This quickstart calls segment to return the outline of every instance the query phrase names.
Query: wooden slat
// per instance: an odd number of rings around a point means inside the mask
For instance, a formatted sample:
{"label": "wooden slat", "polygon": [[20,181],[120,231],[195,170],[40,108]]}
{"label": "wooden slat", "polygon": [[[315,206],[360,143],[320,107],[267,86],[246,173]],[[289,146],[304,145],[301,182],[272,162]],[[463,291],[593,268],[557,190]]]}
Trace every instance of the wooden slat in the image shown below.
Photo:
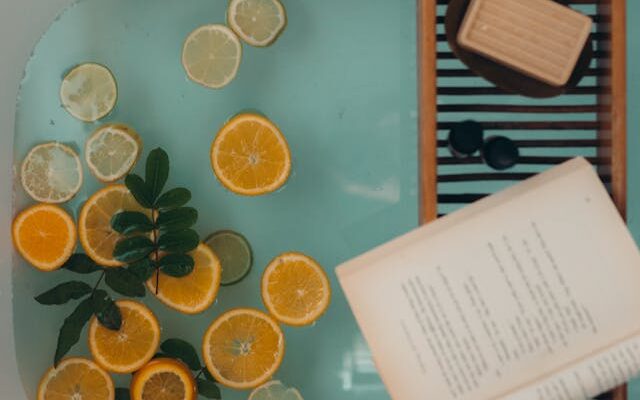
{"label": "wooden slat", "polygon": [[[538,140],[533,139],[529,140],[516,140],[512,141],[520,148],[596,148],[601,143],[595,139],[591,140],[587,139],[542,139]],[[448,140],[438,140],[438,147],[443,148],[448,147]]]}
{"label": "wooden slat", "polygon": [[[555,156],[521,156],[518,160],[518,164],[525,165],[553,165],[565,162],[573,158],[572,156],[565,157]],[[479,157],[470,157],[461,159],[453,157],[446,156],[437,158],[438,164],[442,165],[483,164],[483,160]],[[594,165],[606,165],[611,161],[605,158],[595,157],[584,157]]]}
{"label": "wooden slat", "polygon": [[468,173],[464,174],[447,174],[438,176],[438,183],[458,182],[481,181],[517,181],[526,179],[534,175],[534,173]]}
{"label": "wooden slat", "polygon": [[[570,0],[569,4],[577,4],[584,5],[593,4],[597,4],[602,0]],[[447,5],[449,2],[449,0],[437,0],[437,4],[440,5]]]}
{"label": "wooden slat", "polygon": [[437,47],[436,38],[436,4],[434,0],[419,0],[418,19],[419,90],[419,138],[420,160],[420,213],[419,218],[421,225],[437,218],[437,200],[435,194],[437,190],[437,131],[436,127],[437,123],[436,59],[433,55]]}
{"label": "wooden slat", "polygon": [[[436,53],[438,60],[452,60],[457,59],[453,52],[447,51],[440,51]],[[598,59],[601,58],[608,58],[610,54],[608,51],[604,50],[595,50],[593,54],[594,54],[594,58]]]}
{"label": "wooden slat", "polygon": [[[592,20],[595,23],[599,23],[603,22],[603,20],[602,16],[598,15],[588,15]],[[444,19],[446,18],[442,15],[438,16],[437,15],[436,23],[439,24],[444,24]]]}
{"label": "wooden slat", "polygon": [[[597,130],[600,126],[599,122],[595,121],[479,121],[485,130]],[[438,129],[444,130],[448,130],[457,125],[457,122],[439,122],[437,125]]]}
{"label": "wooden slat", "polygon": [[548,106],[497,104],[442,104],[438,106],[438,112],[479,112],[502,113],[569,113],[573,114],[578,113],[594,113],[600,110],[599,106],[595,105],[554,105]]}
{"label": "wooden slat", "polygon": [[[461,96],[486,95],[515,95],[515,94],[507,92],[497,87],[470,87],[457,86],[453,87],[438,87],[437,92],[438,95],[457,95]],[[566,94],[579,95],[597,95],[604,89],[599,86],[583,86],[574,88],[568,90]]]}
{"label": "wooden slat", "polygon": [[[590,39],[596,41],[608,40],[609,37],[608,34],[604,34],[601,32],[595,32],[590,35]],[[442,33],[443,34],[437,34],[435,39],[439,42],[447,42],[447,38],[446,34]]]}
{"label": "wooden slat", "polygon": [[476,193],[465,193],[461,194],[438,194],[437,198],[439,203],[446,204],[462,204],[471,203],[481,199],[490,195],[484,193],[480,194]]}
{"label": "wooden slat", "polygon": [[[438,183],[470,182],[475,181],[516,181],[525,180],[537,174],[535,173],[510,173],[468,173],[452,174],[438,175]],[[603,182],[608,183],[611,181],[611,176],[601,176],[599,177]]]}
{"label": "wooden slat", "polygon": [[[438,77],[477,77],[479,76],[469,69],[438,69],[437,71]],[[584,76],[598,76],[610,74],[609,73],[608,69],[600,68],[590,68],[585,72]]]}

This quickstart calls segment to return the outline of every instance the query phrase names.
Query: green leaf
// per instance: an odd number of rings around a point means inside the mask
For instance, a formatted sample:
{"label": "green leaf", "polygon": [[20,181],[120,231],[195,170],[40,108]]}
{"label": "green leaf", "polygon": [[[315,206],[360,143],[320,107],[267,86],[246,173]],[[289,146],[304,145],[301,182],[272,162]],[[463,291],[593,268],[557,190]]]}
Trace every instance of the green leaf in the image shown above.
{"label": "green leaf", "polygon": [[155,271],[155,267],[153,262],[148,258],[144,258],[134,263],[130,264],[127,270],[137,277],[140,282],[144,282],[152,276]]}
{"label": "green leaf", "polygon": [[186,254],[168,254],[159,260],[158,265],[161,271],[165,274],[174,277],[178,278],[187,276],[193,271],[195,263],[192,257]]}
{"label": "green leaf", "polygon": [[154,229],[154,225],[146,214],[139,212],[124,211],[114,215],[111,221],[111,226],[115,231],[125,235],[136,233],[144,233],[152,231]]}
{"label": "green leaf", "polygon": [[154,243],[148,238],[144,236],[133,236],[135,237],[125,238],[117,243],[113,255],[118,261],[127,263],[134,262],[148,256],[154,249]]}
{"label": "green leaf", "polygon": [[161,232],[178,231],[190,228],[197,222],[198,217],[198,213],[196,209],[189,207],[181,207],[183,208],[178,208],[168,211],[160,212],[157,221],[158,226]]}
{"label": "green leaf", "polygon": [[151,193],[143,179],[139,176],[135,174],[129,174],[125,179],[125,184],[138,203],[145,208],[152,208],[153,204]]}
{"label": "green leaf", "polygon": [[162,192],[168,178],[170,165],[167,153],[162,148],[156,148],[150,152],[147,158],[145,176],[146,185],[149,190],[149,198],[152,204],[154,204],[158,197]]}
{"label": "green leaf", "polygon": [[156,206],[161,209],[166,209],[177,208],[183,206],[188,203],[191,199],[191,193],[188,189],[184,188],[177,188],[170,190],[160,196],[156,202]]}
{"label": "green leaf", "polygon": [[121,295],[129,297],[144,297],[146,293],[146,290],[142,280],[135,274],[129,270],[124,268],[115,268],[106,270],[105,281],[110,288]]}
{"label": "green leaf", "polygon": [[198,354],[194,347],[189,343],[180,339],[168,339],[162,343],[160,348],[167,356],[181,360],[192,370],[197,371],[202,368]]}
{"label": "green leaf", "polygon": [[93,304],[94,312],[98,320],[105,328],[116,331],[120,330],[122,323],[122,316],[119,308],[105,290],[98,290],[94,293],[93,300]]}
{"label": "green leaf", "polygon": [[195,249],[199,244],[199,235],[193,230],[187,230],[175,232],[169,232],[161,235],[158,241],[158,246],[160,250],[171,253],[186,253]]}
{"label": "green leaf", "polygon": [[206,367],[202,369],[203,374],[206,379],[210,381],[215,383],[217,382],[216,380],[211,374]]}
{"label": "green leaf", "polygon": [[90,274],[102,270],[102,267],[95,263],[91,258],[84,254],[77,253],[72,255],[68,261],[63,265],[63,268],[76,273],[83,274]]}
{"label": "green leaf", "polygon": [[64,304],[70,301],[79,299],[91,293],[92,289],[88,284],[78,281],[70,281],[59,285],[50,290],[39,295],[34,299],[39,303],[45,305],[59,305]]}
{"label": "green leaf", "polygon": [[116,388],[115,391],[115,400],[130,400],[130,390],[127,388]]}
{"label": "green leaf", "polygon": [[54,366],[57,366],[62,359],[78,341],[84,327],[94,313],[93,301],[91,297],[89,297],[81,302],[72,313],[65,320],[60,330],[54,360]]}
{"label": "green leaf", "polygon": [[212,399],[221,399],[221,395],[220,390],[216,384],[208,380],[202,379],[198,379],[197,382],[198,394],[207,398]]}

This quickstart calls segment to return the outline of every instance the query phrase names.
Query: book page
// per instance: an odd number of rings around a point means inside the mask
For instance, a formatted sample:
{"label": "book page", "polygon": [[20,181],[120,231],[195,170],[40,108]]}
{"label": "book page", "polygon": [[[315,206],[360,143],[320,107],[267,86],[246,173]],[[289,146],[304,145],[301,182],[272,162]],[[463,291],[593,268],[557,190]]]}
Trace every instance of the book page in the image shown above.
{"label": "book page", "polygon": [[406,235],[339,267],[337,273],[355,316],[370,346],[381,376],[393,398],[400,400],[415,400],[428,398],[484,400],[508,398],[536,385],[623,341],[640,335],[640,320],[636,316],[640,303],[640,256],[634,242],[592,167],[584,159],[575,159]]}

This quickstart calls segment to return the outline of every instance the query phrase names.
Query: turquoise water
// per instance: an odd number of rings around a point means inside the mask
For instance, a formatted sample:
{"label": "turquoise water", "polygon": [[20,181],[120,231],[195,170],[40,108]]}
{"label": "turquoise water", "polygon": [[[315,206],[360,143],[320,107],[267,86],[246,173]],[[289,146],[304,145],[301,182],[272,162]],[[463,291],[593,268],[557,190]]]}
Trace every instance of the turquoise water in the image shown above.
{"label": "turquoise water", "polygon": [[[60,105],[57,92],[64,72],[79,62],[93,61],[109,66],[119,83],[119,100],[115,111],[101,122],[124,122],[134,127],[144,139],[145,153],[159,145],[167,150],[172,160],[170,185],[185,185],[193,191],[193,204],[202,212],[197,228],[202,237],[221,229],[234,229],[247,236],[255,252],[254,269],[247,279],[235,286],[222,288],[216,305],[198,317],[179,315],[149,296],[144,301],[158,314],[163,326],[163,338],[180,337],[198,345],[205,328],[219,314],[230,307],[249,306],[263,308],[259,296],[259,274],[270,259],[281,252],[295,250],[313,255],[329,272],[335,295],[329,312],[312,328],[285,329],[288,350],[277,378],[298,388],[307,399],[389,399],[375,371],[366,347],[337,284],[333,270],[337,264],[373,246],[417,226],[417,150],[415,2],[378,0],[327,1],[301,0],[285,1],[289,16],[288,28],[276,44],[263,50],[244,46],[244,57],[237,79],[221,91],[208,90],[187,80],[179,60],[183,39],[199,25],[224,22],[225,2],[221,0],[83,0],[63,13],[37,46],[27,68],[18,103],[15,144],[16,166],[34,144],[52,140],[68,143],[80,151],[87,137],[99,124],[85,124],[73,119]],[[244,109],[258,109],[278,124],[289,141],[294,159],[293,176],[283,190],[261,198],[242,198],[225,191],[210,172],[208,150],[215,133],[228,117]],[[32,399],[40,375],[51,365],[58,330],[72,306],[45,308],[31,298],[56,283],[78,278],[64,271],[48,274],[38,273],[17,258],[13,266],[15,331],[19,367],[26,392]],[[78,197],[65,206],[76,215],[79,205],[101,185],[86,170],[85,183]],[[18,188],[15,203],[16,212],[31,203]],[[224,399],[246,399],[247,392],[224,391]],[[86,332],[73,354],[86,355]]]}

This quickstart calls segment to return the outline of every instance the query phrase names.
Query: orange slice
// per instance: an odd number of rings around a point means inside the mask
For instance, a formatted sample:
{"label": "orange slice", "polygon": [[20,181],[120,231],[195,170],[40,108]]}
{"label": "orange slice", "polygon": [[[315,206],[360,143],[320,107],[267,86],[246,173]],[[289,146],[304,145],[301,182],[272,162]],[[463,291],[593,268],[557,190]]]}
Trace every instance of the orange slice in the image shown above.
{"label": "orange slice", "polygon": [[122,211],[144,211],[124,185],[111,185],[100,190],[90,197],[81,209],[78,226],[80,241],[87,255],[100,265],[108,267],[119,267],[124,264],[113,258],[113,252],[117,243],[122,236],[111,228],[111,220],[114,215]]}
{"label": "orange slice", "polygon": [[217,257],[208,245],[201,244],[190,254],[193,258],[195,263],[194,269],[189,275],[179,278],[173,277],[160,273],[158,293],[156,295],[157,272],[146,282],[150,292],[155,294],[158,299],[166,305],[185,314],[194,314],[201,313],[212,305],[215,300],[220,286],[221,276],[221,265]]}
{"label": "orange slice", "polygon": [[285,138],[276,125],[265,117],[255,114],[240,114],[224,125],[213,142],[211,150],[211,160],[213,171],[222,184],[231,191],[238,194],[250,196],[262,195],[275,191],[285,184],[291,172],[291,157],[289,147]]}
{"label": "orange slice", "polygon": [[279,321],[292,326],[302,326],[312,324],[326,311],[330,303],[331,291],[329,280],[323,268],[314,260],[310,257],[300,253],[284,253],[272,260],[265,270],[262,278],[261,289],[263,301],[270,313]]}
{"label": "orange slice", "polygon": [[237,389],[248,389],[257,387],[270,379],[278,369],[283,359],[285,348],[284,334],[275,320],[263,312],[252,309],[233,309],[223,314],[210,325],[203,338],[203,356],[207,369],[216,380],[223,385]]}
{"label": "orange slice", "polygon": [[119,373],[131,373],[138,370],[153,358],[159,346],[160,336],[160,326],[155,314],[141,303],[128,300],[122,300],[115,302],[121,311],[122,319],[122,325],[119,331],[112,331],[102,326],[94,316],[89,326],[89,348],[94,359],[99,365],[108,371]]}
{"label": "orange slice", "polygon": [[87,400],[114,400],[115,396],[114,384],[110,376],[101,368],[90,360],[79,358],[69,358],[62,361],[57,368],[51,368],[41,379],[38,389],[37,400],[74,400],[78,399]]}
{"label": "orange slice", "polygon": [[42,271],[52,271],[61,267],[71,256],[76,246],[77,239],[76,226],[71,216],[63,209],[55,205],[40,204],[29,208],[21,212],[14,220],[12,228],[13,241],[16,248],[23,258],[36,268]]}
{"label": "orange slice", "polygon": [[137,372],[135,374],[132,380],[130,388],[131,400],[195,400],[197,396],[197,391],[195,381],[191,372],[184,364],[177,360],[165,358],[159,358],[150,362]]}

